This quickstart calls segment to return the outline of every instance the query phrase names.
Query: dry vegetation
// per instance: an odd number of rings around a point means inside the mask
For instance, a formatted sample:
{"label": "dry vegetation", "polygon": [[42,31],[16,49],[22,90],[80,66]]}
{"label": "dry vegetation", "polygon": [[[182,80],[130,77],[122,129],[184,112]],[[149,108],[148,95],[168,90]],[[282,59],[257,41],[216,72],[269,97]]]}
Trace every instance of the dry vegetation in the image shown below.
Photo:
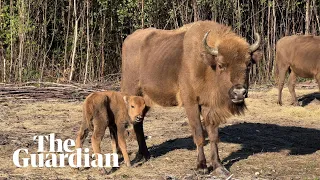
{"label": "dry vegetation", "polygon": [[[136,167],[128,168],[122,164],[120,169],[109,175],[100,175],[96,169],[92,168],[79,172],[70,168],[16,168],[12,162],[12,153],[19,148],[27,148],[34,153],[37,147],[32,140],[33,135],[46,135],[50,133],[56,133],[56,137],[62,139],[75,138],[81,118],[81,102],[70,102],[57,100],[53,101],[11,101],[1,102],[0,109],[0,177],[11,179],[122,179],[216,179],[212,177],[199,175],[194,169],[196,161],[196,150],[191,137],[185,114],[183,108],[165,108],[155,107],[145,119],[145,132],[149,137],[147,144],[152,155],[152,159],[144,163],[135,164]],[[295,107],[289,105],[290,96],[286,87],[284,91],[284,107],[276,105],[277,92],[275,88],[262,90],[262,89],[251,91],[247,100],[248,110],[245,116],[232,117],[227,124],[221,126],[220,131],[221,142],[218,146],[223,163],[234,175],[235,179],[320,179],[320,95],[316,86],[312,89],[297,89],[297,96],[307,95],[300,101],[303,106]],[[108,132],[102,144],[103,153],[112,152]],[[128,150],[132,160],[137,150],[137,145],[135,141],[130,141]],[[209,158],[209,145],[205,145],[205,151]],[[85,147],[89,147],[90,143],[86,140]]]}

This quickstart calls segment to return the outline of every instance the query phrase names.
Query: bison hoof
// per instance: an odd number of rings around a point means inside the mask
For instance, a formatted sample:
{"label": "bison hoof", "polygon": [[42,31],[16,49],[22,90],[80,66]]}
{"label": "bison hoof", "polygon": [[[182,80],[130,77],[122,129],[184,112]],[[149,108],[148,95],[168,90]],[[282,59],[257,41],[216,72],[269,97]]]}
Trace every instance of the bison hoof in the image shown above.
{"label": "bison hoof", "polygon": [[217,167],[215,170],[215,173],[219,176],[227,179],[231,177],[232,175],[226,168],[222,166],[223,167],[219,166],[221,167]]}
{"label": "bison hoof", "polygon": [[291,101],[291,105],[295,106],[299,106],[299,103],[296,101],[292,102]]}
{"label": "bison hoof", "polygon": [[73,170],[77,172],[81,170],[80,169],[79,167],[74,167],[76,168],[72,168]]}
{"label": "bison hoof", "polygon": [[209,174],[209,172],[208,168],[198,168],[197,171],[198,174],[203,175]]}
{"label": "bison hoof", "polygon": [[282,106],[282,102],[281,101],[277,101],[277,104],[281,106]]}
{"label": "bison hoof", "polygon": [[143,155],[141,153],[137,153],[134,159],[134,162],[138,162],[143,160]]}
{"label": "bison hoof", "polygon": [[126,165],[127,167],[131,167],[131,162],[127,162]]}
{"label": "bison hoof", "polygon": [[148,152],[143,154],[139,152],[140,153],[137,153],[135,157],[135,161],[148,161],[151,157],[150,153]]}
{"label": "bison hoof", "polygon": [[207,164],[199,164],[198,163],[197,168],[198,173],[204,175],[205,174],[209,174],[209,171],[206,165]]}
{"label": "bison hoof", "polygon": [[100,168],[98,169],[100,174],[102,175],[107,174],[107,170],[106,172],[105,168]]}
{"label": "bison hoof", "polygon": [[90,168],[91,167],[77,167],[72,169],[74,169],[74,171],[81,172]]}

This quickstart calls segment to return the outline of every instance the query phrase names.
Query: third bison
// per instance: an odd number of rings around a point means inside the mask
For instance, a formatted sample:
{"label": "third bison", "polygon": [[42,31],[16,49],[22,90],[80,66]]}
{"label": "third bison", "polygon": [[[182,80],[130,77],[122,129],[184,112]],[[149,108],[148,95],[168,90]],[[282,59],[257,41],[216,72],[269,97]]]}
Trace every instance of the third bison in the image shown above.
{"label": "third bison", "polygon": [[276,68],[275,72],[278,77],[278,104],[282,105],[282,91],[286,74],[289,70],[290,76],[289,74],[288,86],[290,93],[292,97],[292,105],[298,105],[298,103],[294,88],[296,81],[297,76],[305,78],[315,78],[318,84],[320,90],[320,36],[310,36],[308,35],[304,36],[294,35],[285,37],[279,40],[276,45]]}

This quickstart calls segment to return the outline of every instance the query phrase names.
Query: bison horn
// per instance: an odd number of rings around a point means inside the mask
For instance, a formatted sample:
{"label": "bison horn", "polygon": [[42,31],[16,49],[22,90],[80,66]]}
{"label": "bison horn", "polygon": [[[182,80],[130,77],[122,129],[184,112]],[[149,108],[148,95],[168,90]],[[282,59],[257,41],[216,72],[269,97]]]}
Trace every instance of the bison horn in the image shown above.
{"label": "bison horn", "polygon": [[256,41],[256,42],[250,46],[250,52],[255,52],[259,47],[261,42],[261,38],[259,34],[257,33],[254,34]]}
{"label": "bison horn", "polygon": [[206,50],[206,51],[212,55],[217,56],[218,54],[218,49],[213,48],[209,46],[208,47],[207,40],[208,35],[210,32],[209,30],[205,35],[203,40],[203,44]]}

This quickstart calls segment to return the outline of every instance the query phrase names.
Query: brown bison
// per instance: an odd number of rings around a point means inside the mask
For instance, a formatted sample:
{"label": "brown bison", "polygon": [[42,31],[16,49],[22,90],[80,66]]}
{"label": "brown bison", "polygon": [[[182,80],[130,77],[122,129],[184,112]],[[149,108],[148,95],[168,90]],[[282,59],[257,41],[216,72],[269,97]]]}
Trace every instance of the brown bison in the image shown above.
{"label": "brown bison", "polygon": [[[103,92],[95,92],[89,95],[84,102],[83,107],[83,119],[78,135],[76,139],[76,144],[75,148],[81,148],[85,139],[88,135],[89,130],[93,131],[91,141],[93,150],[96,155],[101,153],[100,144],[105,133],[106,128],[109,127],[112,147],[113,153],[117,153],[118,145],[123,155],[126,166],[131,166],[130,160],[127,151],[125,137],[125,133],[126,127],[132,124],[142,121],[147,111],[148,107],[145,106],[145,102],[143,98],[138,96],[126,96],[120,92],[106,91]],[[103,174],[105,172],[104,168],[100,168]]]}
{"label": "brown bison", "polygon": [[294,90],[297,76],[305,78],[315,78],[318,84],[320,90],[320,36],[302,36],[294,35],[281,38],[276,45],[276,68],[275,72],[278,79],[278,99],[277,103],[282,105],[282,91],[286,74],[289,70],[290,76],[289,74],[288,86],[290,93],[292,97],[292,105],[298,105],[297,97]]}
{"label": "brown bison", "polygon": [[[248,86],[248,77],[249,65],[257,59],[251,59],[257,57],[254,53],[258,48],[260,43],[260,36],[256,33],[257,42],[250,46],[245,40],[234,33],[231,28],[211,21],[199,21],[175,30],[160,30],[152,28],[142,30],[138,30],[126,38],[123,45],[122,52],[122,74],[121,91],[133,95],[139,95],[144,96],[147,104],[149,105],[149,101],[162,106],[170,106],[183,105],[185,109],[191,127],[194,140],[197,147],[197,168],[207,171],[207,166],[203,148],[205,142],[203,126],[201,124],[200,115],[202,115],[209,138],[211,146],[211,156],[210,160],[213,167],[228,173],[224,168],[219,159],[217,143],[218,143],[218,126],[230,116],[236,114],[243,114],[245,107],[244,100],[247,94]],[[150,156],[145,143],[142,123],[134,125],[134,128],[139,146],[139,151],[145,158],[149,158]]]}

